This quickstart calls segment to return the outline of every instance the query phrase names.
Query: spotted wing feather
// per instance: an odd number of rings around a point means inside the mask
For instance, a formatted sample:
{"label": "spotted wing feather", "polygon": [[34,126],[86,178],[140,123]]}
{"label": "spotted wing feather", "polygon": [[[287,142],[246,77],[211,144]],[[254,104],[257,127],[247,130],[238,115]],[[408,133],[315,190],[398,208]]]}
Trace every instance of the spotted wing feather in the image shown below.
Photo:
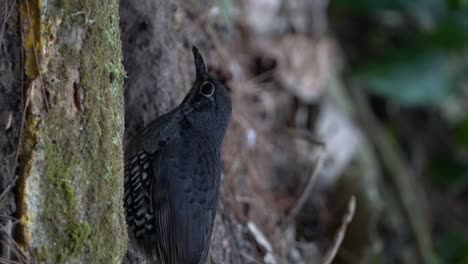
{"label": "spotted wing feather", "polygon": [[[141,151],[134,154],[126,161],[125,166],[124,200],[126,211],[126,215],[127,223],[133,239],[139,243],[143,248],[145,243],[146,244],[156,245],[157,236],[154,234],[155,230],[154,212],[151,207],[151,199],[150,194],[151,186],[153,183],[154,171],[152,166],[156,157],[156,153],[149,153],[145,151]],[[140,243],[144,241],[144,244]]]}

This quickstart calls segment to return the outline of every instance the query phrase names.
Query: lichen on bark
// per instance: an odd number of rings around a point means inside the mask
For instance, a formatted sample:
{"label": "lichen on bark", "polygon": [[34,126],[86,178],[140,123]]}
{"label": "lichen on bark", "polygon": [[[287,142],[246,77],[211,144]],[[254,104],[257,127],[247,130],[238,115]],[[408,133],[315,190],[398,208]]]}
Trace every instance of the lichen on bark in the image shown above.
{"label": "lichen on bark", "polygon": [[124,72],[121,62],[121,48],[118,21],[118,0],[75,0],[47,1],[21,1],[21,15],[24,26],[24,40],[27,81],[28,110],[21,161],[21,179],[20,183],[22,231],[24,245],[36,251],[39,260],[48,263],[119,263],[126,249],[126,229],[123,213],[122,199],[123,195],[122,143],[123,127],[123,82]]}

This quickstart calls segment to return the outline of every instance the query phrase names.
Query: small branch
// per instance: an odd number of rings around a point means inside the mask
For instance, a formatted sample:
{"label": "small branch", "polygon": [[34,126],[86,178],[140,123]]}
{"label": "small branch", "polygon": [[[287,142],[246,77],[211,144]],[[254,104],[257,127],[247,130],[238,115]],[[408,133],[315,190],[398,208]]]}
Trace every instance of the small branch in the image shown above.
{"label": "small branch", "polygon": [[354,196],[351,196],[351,197],[348,203],[348,209],[342,220],[342,223],[340,227],[335,235],[335,239],[333,244],[331,248],[329,248],[321,263],[324,264],[331,264],[334,259],[336,256],[345,236],[348,224],[352,221],[353,217],[354,217],[356,205],[356,201]]}
{"label": "small branch", "polygon": [[[0,243],[10,248],[12,253],[18,258],[20,264],[21,263],[28,264],[33,263],[26,253],[24,251],[17,243],[13,238],[11,235],[11,226],[7,227],[8,226],[0,226],[0,230],[3,235],[1,236],[5,239],[4,241],[0,241]],[[0,261],[0,263],[4,263],[2,262]],[[10,223],[11,225],[11,220]]]}
{"label": "small branch", "polygon": [[264,258],[264,262],[270,264],[275,264],[277,263],[273,255],[273,248],[271,244],[263,233],[253,222],[249,221],[247,224],[248,229],[258,246],[262,248],[262,249],[265,253]]}
{"label": "small branch", "polygon": [[[322,167],[324,159],[323,150],[319,152],[317,162],[311,174],[303,191],[299,197],[295,205],[288,215],[287,219],[290,220],[295,218],[304,205],[312,190],[318,177]],[[324,143],[318,141],[307,135],[306,139],[310,139],[311,143],[316,144],[323,149],[325,148],[325,147]]]}

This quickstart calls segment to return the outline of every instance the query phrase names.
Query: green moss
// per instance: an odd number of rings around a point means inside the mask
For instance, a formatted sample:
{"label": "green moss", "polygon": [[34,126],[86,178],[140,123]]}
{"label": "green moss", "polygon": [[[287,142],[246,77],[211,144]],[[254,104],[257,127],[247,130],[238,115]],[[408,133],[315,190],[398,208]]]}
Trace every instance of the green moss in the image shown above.
{"label": "green moss", "polygon": [[[61,217],[69,216],[69,211],[76,210],[77,202],[75,190],[70,181],[72,176],[69,170],[71,167],[68,161],[54,157],[55,162],[47,164],[45,176],[47,175],[46,181],[49,185],[44,187],[48,189],[49,192],[53,190],[56,196],[48,196],[49,200],[46,201],[46,207],[55,207],[59,201],[62,207],[68,213]],[[59,150],[50,145],[46,149],[46,156],[50,158],[54,156],[55,153],[59,153]],[[61,196],[64,200],[58,201],[56,198]]]}
{"label": "green moss", "polygon": [[[71,262],[92,263],[120,263],[126,248],[126,227],[123,215],[123,175],[122,152],[123,118],[123,84],[124,72],[121,60],[121,48],[118,23],[118,0],[63,0],[47,4],[48,14],[44,15],[45,20],[61,17],[61,23],[57,35],[62,36],[77,26],[84,29],[85,35],[81,50],[67,46],[59,40],[57,44],[57,53],[51,56],[47,71],[43,76],[44,80],[55,79],[60,81],[47,83],[46,88],[50,95],[50,110],[44,114],[44,124],[41,136],[42,155],[44,156],[44,175],[40,177],[41,201],[43,205],[33,223],[32,234],[39,258],[46,263],[67,263]],[[70,69],[78,69],[80,78],[78,86],[83,92],[83,109],[70,111],[76,106],[71,104],[69,99],[71,87],[67,87]],[[43,238],[34,237],[41,232],[45,233]]]}
{"label": "green moss", "polygon": [[112,168],[113,167],[108,166],[107,168],[107,172],[104,176],[104,179],[107,181],[111,181],[113,178],[113,176],[115,172]]}
{"label": "green moss", "polygon": [[82,249],[85,242],[88,238],[91,232],[91,228],[89,224],[87,223],[79,223],[81,224],[77,224],[71,225],[70,234],[72,247],[71,248],[71,254],[74,255],[78,254],[81,250]]}
{"label": "green moss", "polygon": [[[48,244],[44,245],[39,252],[39,258],[47,260],[53,260],[57,263],[63,263],[70,257],[75,257],[82,253],[85,245],[85,241],[89,238],[91,227],[87,222],[83,222],[79,219],[80,211],[79,205],[84,203],[78,200],[76,188],[72,182],[76,175],[77,164],[80,163],[78,157],[73,158],[73,154],[66,151],[60,151],[55,144],[46,145],[45,154],[49,161],[45,171],[46,178],[42,183],[42,189],[44,190],[45,200],[43,217],[45,221],[47,232],[53,239],[49,242],[58,245],[54,247]],[[60,247],[60,252],[55,249]]]}

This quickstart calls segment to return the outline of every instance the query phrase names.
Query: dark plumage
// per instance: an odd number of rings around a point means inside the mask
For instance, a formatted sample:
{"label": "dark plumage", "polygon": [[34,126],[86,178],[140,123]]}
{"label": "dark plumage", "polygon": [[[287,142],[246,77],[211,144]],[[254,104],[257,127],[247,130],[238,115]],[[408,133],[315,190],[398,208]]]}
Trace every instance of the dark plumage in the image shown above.
{"label": "dark plumage", "polygon": [[126,217],[129,228],[130,243],[145,255],[150,262],[164,264],[204,264],[209,250],[213,225],[219,197],[221,166],[221,146],[231,115],[231,101],[227,89],[208,73],[203,58],[197,48],[193,47],[196,70],[196,79],[189,93],[178,107],[152,122],[130,142],[125,152],[125,201]]}

